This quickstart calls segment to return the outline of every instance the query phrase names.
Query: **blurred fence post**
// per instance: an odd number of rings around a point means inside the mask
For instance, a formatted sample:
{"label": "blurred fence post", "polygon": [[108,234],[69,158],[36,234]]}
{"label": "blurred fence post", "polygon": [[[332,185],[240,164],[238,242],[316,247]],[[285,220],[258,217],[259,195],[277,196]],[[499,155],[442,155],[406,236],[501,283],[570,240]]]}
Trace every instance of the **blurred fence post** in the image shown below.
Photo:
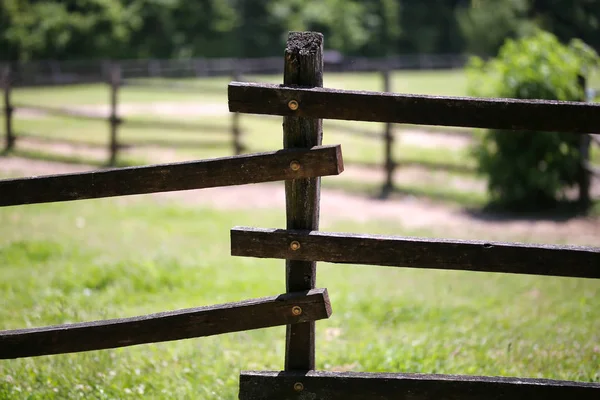
{"label": "blurred fence post", "polygon": [[[579,179],[578,186],[579,184],[579,203],[585,210],[590,204],[591,200],[590,196],[591,172],[589,168],[590,150],[591,138],[589,134],[581,134],[579,146],[580,154]],[[587,97],[587,88],[586,77],[579,75],[578,78],[578,83],[582,90],[583,94],[583,101],[590,101]]]}
{"label": "blurred fence post", "polygon": [[[394,140],[393,131],[393,127],[391,123],[386,123],[384,135],[385,135],[385,164],[386,178],[384,186],[384,191],[391,191],[393,188],[393,176],[395,165],[393,158],[393,146]],[[382,71],[384,86],[384,92],[391,92],[391,77],[390,70],[386,68]]]}
{"label": "blurred fence post", "polygon": [[118,148],[118,143],[117,139],[118,127],[121,121],[118,116],[118,92],[121,80],[121,69],[120,64],[114,63],[111,65],[110,76],[110,115],[109,119],[110,129],[110,137],[109,150],[110,154],[109,165],[114,166],[116,163]]}
{"label": "blurred fence post", "polygon": [[[232,113],[232,126],[233,146],[234,154],[237,155],[241,154],[244,149],[241,143],[240,117],[240,114],[237,112]],[[242,77],[238,69],[233,70],[233,80],[238,82],[242,80]]]}
{"label": "blurred fence post", "polygon": [[10,151],[14,146],[15,139],[13,129],[12,123],[13,111],[14,109],[11,104],[11,72],[10,65],[7,64],[3,70],[3,75],[2,79],[4,91],[4,104],[5,126],[6,135],[5,142],[5,151]]}

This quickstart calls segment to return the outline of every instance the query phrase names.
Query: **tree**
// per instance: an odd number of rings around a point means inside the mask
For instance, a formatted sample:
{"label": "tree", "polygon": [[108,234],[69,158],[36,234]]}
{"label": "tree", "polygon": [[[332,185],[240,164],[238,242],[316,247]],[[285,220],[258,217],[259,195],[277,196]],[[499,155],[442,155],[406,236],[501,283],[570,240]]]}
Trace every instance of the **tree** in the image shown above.
{"label": "tree", "polygon": [[[480,171],[488,176],[488,186],[494,202],[507,208],[518,209],[536,209],[553,206],[565,188],[576,184],[580,166],[579,136],[567,133],[489,130],[483,134],[475,149]],[[480,59],[474,57],[469,68],[469,90],[472,95],[487,97],[580,101],[583,97],[583,89],[579,84],[579,76],[589,73],[598,63],[598,56],[592,49],[576,39],[568,46],[561,44],[553,34],[539,31],[536,35],[516,40],[509,39],[501,48],[498,57],[485,63]]]}

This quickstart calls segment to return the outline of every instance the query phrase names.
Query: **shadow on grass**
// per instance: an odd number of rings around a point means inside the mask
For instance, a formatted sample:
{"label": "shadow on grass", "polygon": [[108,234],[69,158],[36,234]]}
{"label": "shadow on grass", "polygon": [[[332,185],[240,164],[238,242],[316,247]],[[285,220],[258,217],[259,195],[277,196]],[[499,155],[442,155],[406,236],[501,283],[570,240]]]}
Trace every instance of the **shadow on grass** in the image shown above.
{"label": "shadow on grass", "polygon": [[533,222],[540,221],[544,221],[565,222],[575,218],[600,216],[600,201],[596,200],[587,206],[583,205],[577,201],[558,201],[554,205],[538,209],[533,209],[522,211],[508,210],[500,205],[495,203],[489,203],[480,208],[467,208],[464,212],[471,217],[477,219],[484,221],[496,222],[529,221]]}

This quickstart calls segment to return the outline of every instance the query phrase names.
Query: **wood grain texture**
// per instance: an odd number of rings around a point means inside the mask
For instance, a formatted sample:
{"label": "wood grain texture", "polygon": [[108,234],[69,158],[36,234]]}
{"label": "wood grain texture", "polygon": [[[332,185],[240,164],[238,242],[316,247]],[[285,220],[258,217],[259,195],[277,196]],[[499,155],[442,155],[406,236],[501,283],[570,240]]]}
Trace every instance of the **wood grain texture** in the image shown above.
{"label": "wood grain texture", "polygon": [[[315,32],[290,32],[285,52],[284,73],[284,85],[292,86],[323,87],[323,35]],[[285,182],[286,204],[287,229],[318,229],[320,198],[320,177],[290,180]],[[288,326],[286,333],[285,369],[315,369],[315,325],[313,321],[298,325]],[[306,148],[322,145],[322,120],[295,116],[286,116],[283,122],[283,136],[284,148]],[[316,262],[309,261],[286,260],[286,291],[291,292],[314,288],[316,283]]]}
{"label": "wood grain texture", "polygon": [[[322,261],[335,263],[360,264],[417,268],[460,270],[589,278],[600,279],[600,248],[568,246],[538,245],[433,239],[340,233],[270,229],[244,228],[235,227],[231,231],[231,255],[238,256]],[[300,248],[294,251],[290,247],[291,241],[298,241]]]}
{"label": "wood grain texture", "polygon": [[[586,133],[600,131],[600,103],[590,103],[535,100],[467,98],[453,97],[355,91],[321,88],[292,88],[266,84],[231,82],[228,89],[230,110],[235,112],[330,119],[466,127],[518,130],[551,131]],[[286,105],[293,98],[299,103],[299,107],[295,112]]]}
{"label": "wood grain texture", "polygon": [[239,400],[300,400],[304,399],[325,400],[525,400],[559,399],[596,400],[600,397],[600,383],[575,382],[537,379],[445,375],[335,372],[310,371],[305,373],[297,372],[242,371],[240,378]]}
{"label": "wood grain texture", "polygon": [[[194,308],[130,318],[61,325],[41,328],[0,331],[0,359],[6,359],[97,350],[207,336],[304,322],[327,318],[331,315],[331,309],[326,289],[316,289],[310,291],[284,294],[276,296],[205,307]],[[293,306],[300,306],[303,312],[296,316],[292,311]]]}
{"label": "wood grain texture", "polygon": [[[305,177],[339,174],[343,169],[340,146],[323,146],[310,149],[294,149],[198,161],[104,170],[83,173],[0,180],[0,206],[53,202],[160,192],[186,190],[283,180],[289,180]],[[290,164],[293,160],[300,162],[300,169],[295,171],[290,168]]]}

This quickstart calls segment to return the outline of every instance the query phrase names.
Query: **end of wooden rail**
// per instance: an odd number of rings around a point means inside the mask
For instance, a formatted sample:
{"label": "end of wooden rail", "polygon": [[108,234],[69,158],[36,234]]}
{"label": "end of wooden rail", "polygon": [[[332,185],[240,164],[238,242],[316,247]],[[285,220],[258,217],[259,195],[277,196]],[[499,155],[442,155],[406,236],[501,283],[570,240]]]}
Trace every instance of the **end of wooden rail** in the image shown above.
{"label": "end of wooden rail", "polygon": [[314,289],[309,291],[288,293],[281,295],[218,305],[165,312],[137,317],[61,325],[27,329],[0,331],[0,359],[9,359],[115,348],[143,344],[185,339],[285,325],[301,323],[329,318],[332,312],[327,289]]}

